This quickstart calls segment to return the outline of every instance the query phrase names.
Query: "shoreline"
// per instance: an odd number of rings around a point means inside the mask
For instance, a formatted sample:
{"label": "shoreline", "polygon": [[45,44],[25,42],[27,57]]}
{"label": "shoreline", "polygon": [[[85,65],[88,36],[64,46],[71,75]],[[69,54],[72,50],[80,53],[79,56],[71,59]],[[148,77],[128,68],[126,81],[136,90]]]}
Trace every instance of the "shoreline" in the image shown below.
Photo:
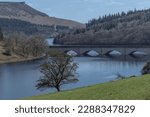
{"label": "shoreline", "polygon": [[[63,90],[60,92],[49,93],[37,95],[32,96],[18,99],[16,100],[150,100],[150,95],[148,92],[150,91],[150,85],[146,82],[149,82],[150,80],[150,75],[148,74],[146,75],[139,76],[135,77],[132,77],[115,81],[108,82],[99,84],[77,88],[69,90]],[[149,89],[149,90],[145,90],[145,89]]]}
{"label": "shoreline", "polygon": [[43,59],[47,56],[39,56],[41,57],[36,57],[26,58],[13,60],[0,62],[0,65],[5,64],[13,64],[17,63],[30,62],[37,60]]}
{"label": "shoreline", "polygon": [[3,64],[11,64],[16,63],[29,62],[42,59],[46,57],[46,55],[41,56],[43,55],[36,57],[31,56],[27,57],[23,57],[18,55],[14,53],[10,56],[7,56],[2,53],[6,51],[4,46],[4,42],[2,41],[0,41],[0,65]]}

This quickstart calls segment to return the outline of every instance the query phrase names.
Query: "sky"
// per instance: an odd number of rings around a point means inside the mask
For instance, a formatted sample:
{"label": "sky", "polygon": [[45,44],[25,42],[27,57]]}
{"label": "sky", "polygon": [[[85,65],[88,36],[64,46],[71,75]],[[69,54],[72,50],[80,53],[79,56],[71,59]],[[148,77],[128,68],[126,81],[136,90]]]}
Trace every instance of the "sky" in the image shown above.
{"label": "sky", "polygon": [[41,11],[47,14],[52,17],[56,17],[60,18],[73,20],[84,23],[87,23],[90,19],[97,18],[106,14],[110,14],[119,12],[124,11],[132,10],[136,8],[137,9],[145,9],[150,8],[150,0],[0,0],[3,1],[7,1],[20,2],[24,1],[29,5],[36,9]]}

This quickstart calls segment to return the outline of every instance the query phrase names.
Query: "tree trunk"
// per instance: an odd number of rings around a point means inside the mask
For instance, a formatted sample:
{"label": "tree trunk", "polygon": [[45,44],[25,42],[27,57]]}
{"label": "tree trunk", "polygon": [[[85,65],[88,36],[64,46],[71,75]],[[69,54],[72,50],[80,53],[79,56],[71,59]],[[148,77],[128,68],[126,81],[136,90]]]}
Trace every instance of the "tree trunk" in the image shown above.
{"label": "tree trunk", "polygon": [[59,85],[57,88],[56,86],[57,91],[60,92],[60,90]]}

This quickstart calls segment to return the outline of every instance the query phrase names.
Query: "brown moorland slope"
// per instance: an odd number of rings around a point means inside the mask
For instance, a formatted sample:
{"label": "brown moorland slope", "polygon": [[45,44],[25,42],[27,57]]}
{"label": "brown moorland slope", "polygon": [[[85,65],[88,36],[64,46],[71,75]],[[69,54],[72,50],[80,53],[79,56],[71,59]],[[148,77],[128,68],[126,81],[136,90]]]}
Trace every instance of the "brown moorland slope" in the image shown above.
{"label": "brown moorland slope", "polygon": [[85,25],[81,23],[75,21],[63,19],[53,17],[49,17],[48,15],[37,10],[31,7],[24,2],[0,2],[0,18],[15,19],[24,21],[29,22],[34,24],[45,25],[50,25],[48,26],[54,25],[67,26],[71,28],[80,28],[85,27]]}

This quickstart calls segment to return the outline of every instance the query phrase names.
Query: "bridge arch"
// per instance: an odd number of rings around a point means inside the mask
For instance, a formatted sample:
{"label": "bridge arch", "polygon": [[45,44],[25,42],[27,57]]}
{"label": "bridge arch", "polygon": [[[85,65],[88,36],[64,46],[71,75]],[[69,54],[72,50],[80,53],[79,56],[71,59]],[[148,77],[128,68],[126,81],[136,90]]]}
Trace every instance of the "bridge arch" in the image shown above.
{"label": "bridge arch", "polygon": [[132,51],[129,55],[137,57],[140,56],[146,56],[148,54],[146,52],[135,50],[136,51]]}
{"label": "bridge arch", "polygon": [[115,50],[111,50],[107,52],[106,51],[105,55],[112,56],[121,56],[123,54],[119,51]]}
{"label": "bridge arch", "polygon": [[88,50],[84,52],[83,55],[91,56],[96,57],[94,56],[99,56],[100,54],[95,50]]}
{"label": "bridge arch", "polygon": [[78,54],[76,51],[72,50],[67,50],[63,52],[70,56],[77,56]]}

